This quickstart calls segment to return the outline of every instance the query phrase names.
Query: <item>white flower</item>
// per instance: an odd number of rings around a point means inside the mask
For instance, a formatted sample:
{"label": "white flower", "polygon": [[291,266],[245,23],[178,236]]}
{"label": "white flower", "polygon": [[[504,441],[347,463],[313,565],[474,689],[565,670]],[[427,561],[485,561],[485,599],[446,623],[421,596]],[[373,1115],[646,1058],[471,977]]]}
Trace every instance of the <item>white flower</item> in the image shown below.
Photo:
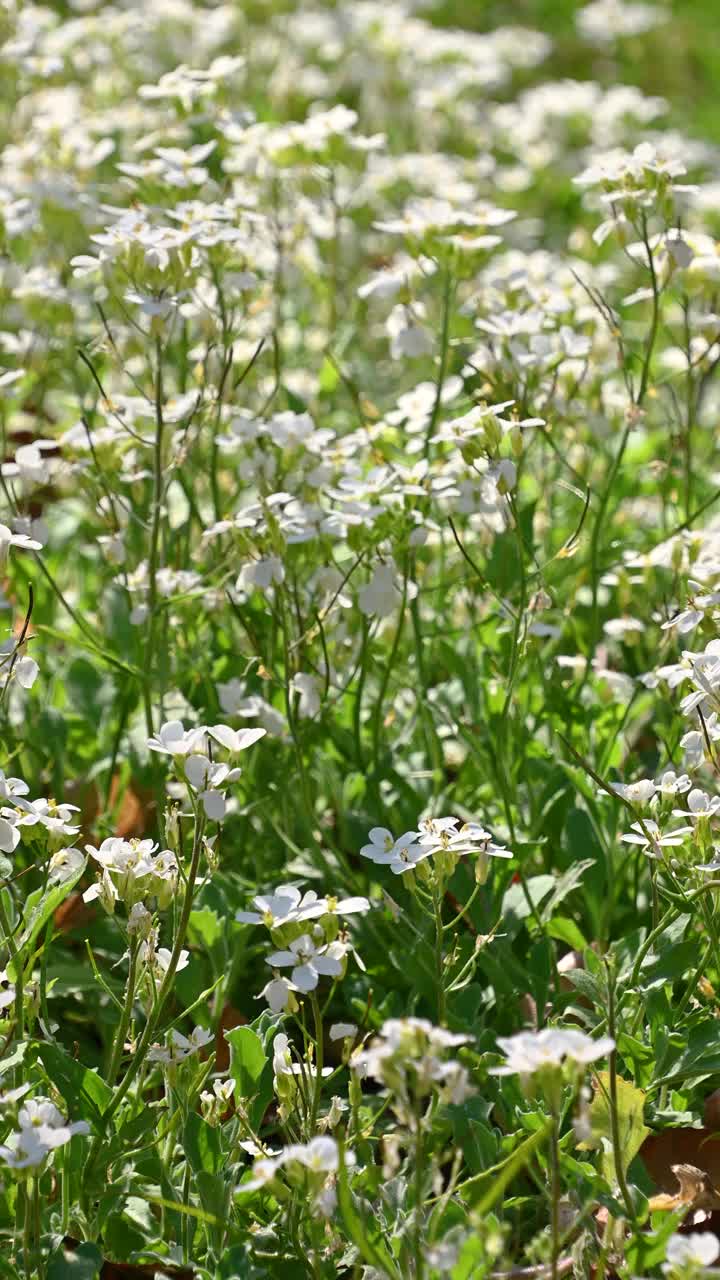
{"label": "white flower", "polygon": [[[307,1075],[314,1078],[318,1075],[314,1064],[293,1060],[292,1050],[288,1036],[280,1031],[273,1040],[273,1070],[276,1083],[279,1076],[284,1075],[303,1076]],[[322,1077],[332,1074],[332,1067],[322,1068]]]}
{"label": "white flower", "polygon": [[285,577],[285,571],[283,563],[278,556],[270,556],[263,559],[253,561],[243,566],[236,582],[236,590],[243,591],[250,589],[267,590],[275,583],[281,584]]}
{"label": "white flower", "polygon": [[66,803],[58,804],[52,800],[41,798],[30,803],[25,801],[21,805],[23,812],[17,820],[17,825],[22,827],[40,824],[53,836],[76,835],[81,828],[72,824],[72,813],[80,811],[78,806]]}
{"label": "white flower", "polygon": [[705,818],[714,817],[720,810],[720,796],[711,797],[698,788],[692,788],[687,796],[687,810],[673,809],[673,816],[688,816],[695,821]]}
{"label": "white flower", "polygon": [[27,784],[21,780],[13,777],[6,777],[4,771],[0,769],[0,800],[5,800],[15,796],[26,796],[29,792],[29,788]]}
{"label": "white flower", "polygon": [[662,1269],[666,1274],[677,1268],[683,1270],[692,1266],[709,1267],[720,1258],[720,1242],[715,1234],[709,1231],[707,1232],[693,1232],[686,1235],[673,1234],[668,1241],[666,1256],[667,1260]]}
{"label": "white flower", "polygon": [[[142,941],[138,952],[140,963],[148,965],[153,970],[156,981],[162,981],[169,968],[172,955],[171,951],[165,947],[157,947],[153,944],[155,940],[152,936],[146,940]],[[187,950],[181,949],[175,972],[180,972],[188,966],[191,957]]]}
{"label": "white flower", "polygon": [[196,1026],[190,1036],[186,1037],[176,1029],[171,1029],[168,1046],[155,1045],[151,1047],[148,1053],[148,1060],[169,1064],[179,1063],[214,1041],[213,1033],[206,1029]]}
{"label": "white flower", "polygon": [[0,565],[6,561],[10,548],[15,547],[22,550],[28,550],[37,551],[42,550],[42,543],[35,540],[24,534],[14,534],[10,528],[3,524],[0,524]]}
{"label": "white flower", "polygon": [[445,1102],[463,1101],[472,1091],[466,1069],[459,1062],[443,1060],[447,1051],[467,1043],[468,1037],[435,1026],[424,1018],[407,1017],[387,1020],[366,1049],[353,1053],[349,1065],[363,1077],[370,1076],[388,1087],[393,1095],[395,1108],[401,1116],[405,1100],[413,1096],[426,1096],[436,1088]]}
{"label": "white flower", "polygon": [[290,681],[292,690],[299,695],[298,712],[301,718],[314,718],[320,710],[321,702],[319,691],[319,682],[317,677],[307,673],[297,672]]}
{"label": "white flower", "polygon": [[369,834],[370,843],[363,846],[360,851],[361,855],[380,865],[388,865],[396,875],[411,869],[420,861],[429,856],[432,851],[430,847],[423,849],[419,843],[419,835],[417,831],[407,832],[396,840],[390,831],[384,828],[372,828]]}
{"label": "white flower", "polygon": [[304,896],[294,885],[281,885],[270,895],[259,895],[252,899],[255,911],[237,911],[235,917],[237,922],[252,924],[264,923],[269,929],[278,928],[291,921],[295,922],[318,918],[327,912],[327,905],[324,899],[319,899],[314,891],[308,891]]}
{"label": "white flower", "polygon": [[512,858],[512,852],[495,844],[491,834],[478,823],[470,822],[457,829],[459,819],[450,817],[438,819],[426,819],[420,822],[419,845],[431,853],[447,851],[459,856],[474,853],[505,858]]}
{"label": "white flower", "polygon": [[266,730],[262,728],[249,728],[235,731],[230,726],[218,724],[208,728],[208,734],[232,755],[242,752],[266,735]]}
{"label": "white flower", "polygon": [[266,962],[274,968],[292,967],[291,980],[300,991],[309,992],[316,988],[321,974],[337,978],[342,972],[341,960],[346,950],[343,944],[335,942],[328,945],[317,947],[308,934],[303,934],[289,944],[289,948],[274,953],[268,957]]}
{"label": "white flower", "polygon": [[15,987],[5,969],[0,972],[0,1011],[9,1007],[14,1003],[15,997]]}
{"label": "white flower", "polygon": [[391,342],[390,348],[392,359],[400,359],[404,357],[417,358],[430,354],[433,349],[433,337],[429,330],[415,320],[410,309],[400,303],[393,308],[386,322],[386,329]]}
{"label": "white flower", "polygon": [[672,770],[668,770],[657,780],[656,785],[659,792],[664,795],[672,795],[681,794],[691,789],[691,780],[687,774],[678,775]]}
{"label": "white flower", "polygon": [[4,813],[8,816],[0,816],[0,851],[7,853],[12,853],[20,842],[21,834],[18,828],[16,816],[10,811],[4,809]]}
{"label": "white flower", "polygon": [[29,656],[23,656],[17,663],[14,669],[14,675],[16,680],[23,688],[28,689],[32,688],[39,673],[40,668],[37,662]]}
{"label": "white flower", "polygon": [[14,1088],[0,1093],[0,1107],[11,1106],[21,1098],[27,1094],[33,1086],[29,1082]]}
{"label": "white flower", "polygon": [[613,782],[609,785],[620,797],[627,800],[634,805],[641,806],[646,806],[656,793],[657,787],[651,779],[642,779],[630,784],[624,784],[617,782]]}
{"label": "white flower", "polygon": [[329,1173],[337,1171],[339,1164],[339,1156],[337,1143],[333,1138],[326,1136],[319,1136],[314,1138],[307,1144],[292,1144],[285,1148],[285,1163],[295,1161],[312,1172],[318,1172]]}
{"label": "white flower", "polygon": [[340,1039],[354,1038],[357,1034],[358,1029],[356,1025],[352,1023],[341,1023],[343,1022],[330,1025],[329,1037],[332,1042]]}
{"label": "white flower", "polygon": [[642,823],[632,823],[630,832],[621,835],[621,841],[640,846],[645,854],[653,859],[660,860],[664,857],[663,850],[667,847],[677,847],[683,844],[686,836],[692,834],[693,828],[689,826],[677,828],[673,831],[663,834],[655,820],[647,819]]}
{"label": "white flower", "polygon": [[99,849],[87,844],[86,851],[104,869],[99,884],[87,890],[83,896],[86,902],[98,897],[105,907],[119,896],[129,907],[144,897],[157,896],[159,905],[166,907],[174,894],[179,873],[175,854],[169,849],[159,851],[156,843],[149,839],[142,840],[138,839],[125,840],[120,837],[109,837],[102,842]]}
{"label": "white flower", "polygon": [[0,1158],[13,1168],[38,1167],[53,1150],[64,1145],[76,1134],[89,1134],[89,1125],[83,1121],[67,1124],[61,1112],[49,1099],[39,1097],[27,1101],[20,1110],[18,1117],[19,1132],[12,1133],[6,1146],[0,1147]]}
{"label": "white flower", "polygon": [[325,901],[326,913],[345,917],[352,914],[364,914],[371,909],[371,905],[367,897],[359,896],[339,899],[333,895],[328,895]]}
{"label": "white flower", "polygon": [[497,1043],[506,1056],[506,1062],[502,1065],[491,1069],[491,1074],[502,1075],[520,1074],[529,1075],[548,1065],[560,1067],[567,1059],[579,1065],[585,1065],[604,1057],[614,1049],[614,1041],[607,1036],[594,1040],[583,1032],[573,1029],[547,1028],[537,1032],[522,1032],[510,1037],[498,1037]]}
{"label": "white flower", "polygon": [[670,15],[663,5],[646,3],[642,0],[593,0],[578,11],[575,19],[580,34],[588,40],[608,45],[620,37],[641,34],[666,21]]}
{"label": "white flower", "polygon": [[299,989],[286,978],[276,976],[266,984],[258,998],[264,997],[273,1013],[281,1013],[293,1009],[297,1009],[297,1002],[294,1002],[294,993]]}
{"label": "white flower", "polygon": [[152,925],[152,914],[145,908],[143,904],[138,902],[131,909],[128,916],[127,927],[129,935],[136,934],[144,938],[148,938]]}
{"label": "white flower", "polygon": [[61,883],[76,874],[84,864],[85,860],[81,851],[74,847],[60,849],[52,855],[49,863],[48,876],[48,883]]}
{"label": "white flower", "polygon": [[206,754],[206,747],[207,741],[205,728],[201,727],[185,731],[182,721],[170,721],[163,725],[156,736],[149,738],[147,744],[149,749],[158,753],[176,757],[186,756],[192,753]]}
{"label": "white flower", "polygon": [[393,613],[400,603],[403,594],[397,584],[397,570],[394,560],[390,557],[375,566],[370,582],[358,591],[358,602],[361,612],[367,616],[387,617]]}

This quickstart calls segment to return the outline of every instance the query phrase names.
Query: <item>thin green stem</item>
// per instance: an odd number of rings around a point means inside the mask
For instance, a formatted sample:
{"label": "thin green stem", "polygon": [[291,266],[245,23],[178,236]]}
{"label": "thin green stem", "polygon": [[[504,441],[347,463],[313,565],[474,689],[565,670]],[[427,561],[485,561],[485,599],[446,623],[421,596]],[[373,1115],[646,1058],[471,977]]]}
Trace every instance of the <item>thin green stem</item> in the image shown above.
{"label": "thin green stem", "polygon": [[554,1100],[552,1108],[552,1125],[550,1141],[550,1170],[551,1174],[550,1185],[551,1243],[551,1274],[552,1280],[558,1280],[558,1263],[561,1245],[560,1238],[560,1169],[559,1154],[560,1120],[558,1103]]}
{"label": "thin green stem", "polygon": [[122,1057],[125,1042],[131,1019],[135,993],[138,943],[136,938],[130,938],[129,965],[125,999],[114,1040],[106,1077],[109,1084],[114,1084]]}
{"label": "thin green stem", "polygon": [[147,604],[148,612],[146,628],[144,661],[145,671],[145,692],[144,701],[147,731],[151,737],[154,731],[152,709],[152,683],[154,675],[157,601],[157,575],[159,566],[162,507],[164,423],[163,400],[163,357],[162,340],[158,335],[155,346],[156,364],[155,389],[155,436],[153,454],[152,514],[147,578],[148,590]]}
{"label": "thin green stem", "polygon": [[310,1137],[314,1136],[320,1107],[322,1088],[322,1076],[324,1060],[323,1020],[316,992],[312,992],[310,997],[313,1012],[315,1037],[315,1084],[312,1099],[309,1124]]}
{"label": "thin green stem", "polygon": [[[635,1208],[631,1197],[624,1170],[619,1117],[617,1081],[617,1051],[614,1047],[608,1056],[609,1072],[609,1106],[614,1168],[619,1189],[630,1221],[634,1222],[636,1218]],[[606,965],[608,996],[608,1031],[615,1043],[617,1034],[615,993],[615,973],[606,959]]]}

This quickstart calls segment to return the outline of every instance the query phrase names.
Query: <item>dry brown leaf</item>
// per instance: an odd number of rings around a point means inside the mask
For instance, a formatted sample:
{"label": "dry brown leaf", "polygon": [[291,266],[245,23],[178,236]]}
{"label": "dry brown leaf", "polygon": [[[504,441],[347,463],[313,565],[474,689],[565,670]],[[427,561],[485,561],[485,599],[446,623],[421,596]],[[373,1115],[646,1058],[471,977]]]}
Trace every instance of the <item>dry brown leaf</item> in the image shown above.
{"label": "dry brown leaf", "polygon": [[[163,1277],[170,1277],[174,1280],[195,1280],[195,1270],[189,1267],[183,1267],[168,1263],[155,1262],[147,1264],[124,1263],[104,1260],[100,1273],[101,1280],[155,1280],[159,1280]],[[80,1242],[72,1237],[64,1237],[63,1246],[68,1250],[75,1250]]]}
{"label": "dry brown leaf", "polygon": [[640,1153],[649,1174],[660,1190],[672,1196],[678,1195],[678,1180],[674,1171],[674,1166],[692,1166],[708,1177],[712,1187],[720,1187],[720,1134],[707,1128],[680,1127],[649,1135],[640,1147]]}
{"label": "dry brown leaf", "polygon": [[112,780],[109,799],[111,808],[116,811],[115,834],[123,839],[142,838],[153,825],[155,814],[156,804],[153,792],[147,788],[142,788],[133,779],[126,785],[120,796],[120,777],[117,773]]}
{"label": "dry brown leaf", "polygon": [[230,1049],[223,1033],[238,1026],[246,1024],[248,1020],[236,1007],[229,1003],[223,1007],[217,1031],[215,1049],[215,1071],[222,1072],[228,1070],[230,1061]]}
{"label": "dry brown leaf", "polygon": [[699,1210],[712,1211],[720,1209],[720,1194],[704,1171],[691,1164],[680,1164],[672,1166],[672,1172],[677,1179],[678,1189],[675,1194],[661,1193],[649,1199],[650,1210],[661,1210],[674,1211],[686,1207],[690,1210]]}
{"label": "dry brown leaf", "polygon": [[61,933],[68,932],[87,924],[93,919],[96,913],[94,908],[84,903],[81,892],[71,892],[54,913],[54,921],[55,929]]}

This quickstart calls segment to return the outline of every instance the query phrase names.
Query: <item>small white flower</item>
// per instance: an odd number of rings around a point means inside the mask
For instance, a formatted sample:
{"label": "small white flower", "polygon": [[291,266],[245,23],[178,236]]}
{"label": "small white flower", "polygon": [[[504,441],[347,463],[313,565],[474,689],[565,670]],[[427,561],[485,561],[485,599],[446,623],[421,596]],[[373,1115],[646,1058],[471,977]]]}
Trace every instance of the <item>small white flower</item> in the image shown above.
{"label": "small white flower", "polygon": [[332,1024],[329,1031],[329,1037],[331,1041],[352,1038],[354,1039],[357,1034],[358,1029],[356,1025],[352,1023],[341,1023]]}
{"label": "small white flower", "polygon": [[609,786],[622,798],[628,800],[631,804],[643,807],[649,804],[656,792],[657,788],[656,784],[650,779],[642,779],[630,784],[624,784],[617,782],[612,782]]}
{"label": "small white flower", "polygon": [[52,1151],[64,1145],[76,1134],[87,1135],[90,1131],[87,1122],[79,1121],[68,1124],[60,1111],[49,1099],[39,1097],[27,1101],[18,1114],[19,1131],[11,1134],[7,1145],[0,1147],[0,1158],[10,1166],[17,1169],[38,1167]]}
{"label": "small white flower", "polygon": [[175,1064],[183,1061],[213,1042],[214,1038],[213,1033],[206,1029],[196,1026],[190,1036],[186,1037],[176,1029],[171,1029],[168,1046],[155,1045],[151,1047],[148,1053],[148,1060],[169,1064]]}
{"label": "small white flower", "polygon": [[[303,1076],[307,1075],[313,1078],[317,1077],[317,1070],[313,1064],[293,1059],[291,1046],[288,1036],[280,1031],[275,1037],[273,1043],[273,1069],[275,1080],[282,1075]],[[332,1067],[327,1067],[322,1069],[322,1077],[332,1074]]]}
{"label": "small white flower", "polygon": [[12,853],[20,842],[21,834],[18,828],[16,818],[8,813],[8,816],[0,816],[0,850],[4,853]]}
{"label": "small white flower", "polygon": [[282,562],[278,556],[270,556],[249,563],[243,566],[236,582],[236,590],[241,591],[256,589],[266,591],[275,583],[281,584],[285,578],[285,570]]}
{"label": "small white flower", "polygon": [[401,602],[402,594],[397,584],[397,569],[393,559],[389,558],[375,566],[370,582],[358,591],[358,602],[361,612],[367,616],[387,617],[391,615]]}
{"label": "small white flower", "polygon": [[666,1274],[677,1269],[683,1270],[691,1266],[708,1267],[717,1261],[720,1256],[720,1242],[715,1234],[709,1232],[693,1232],[686,1235],[673,1234],[668,1241],[666,1256],[667,1260],[662,1269]]}
{"label": "small white flower", "polygon": [[15,997],[15,987],[5,969],[0,972],[0,1011],[9,1007],[14,1003]]}
{"label": "small white flower", "polygon": [[0,524],[0,565],[6,561],[10,548],[14,547],[21,550],[27,550],[38,551],[42,550],[42,543],[32,538],[25,534],[14,534],[10,528],[3,524]]}
{"label": "small white flower", "polygon": [[663,860],[663,849],[682,846],[687,836],[693,833],[693,828],[689,826],[677,828],[673,831],[663,834],[655,820],[647,819],[642,823],[632,823],[630,832],[622,834],[620,838],[623,842],[640,846],[646,855],[657,860]]}
{"label": "small white flower", "polygon": [[83,867],[85,859],[81,851],[73,847],[60,849],[52,855],[49,865],[48,878],[48,883],[60,883],[71,878]]}
{"label": "small white flower", "polygon": [[297,1007],[297,1001],[293,1004],[294,994],[298,989],[292,982],[285,978],[277,976],[270,980],[263,989],[258,998],[264,998],[272,1011],[276,1013],[281,1013]]}
{"label": "small white flower", "polygon": [[692,788],[687,796],[687,809],[673,809],[673,816],[688,816],[694,821],[712,818],[720,811],[720,796],[711,797],[698,788]]}
{"label": "small white flower", "polygon": [[614,1041],[607,1036],[594,1040],[584,1033],[574,1029],[547,1028],[537,1032],[522,1032],[509,1037],[498,1037],[497,1043],[506,1056],[506,1062],[502,1065],[491,1069],[491,1074],[502,1075],[530,1075],[547,1065],[560,1067],[567,1059],[579,1065],[585,1065],[604,1057],[614,1049]]}
{"label": "small white flower", "polygon": [[418,358],[430,354],[433,349],[433,337],[429,330],[415,320],[409,308],[401,304],[394,307],[386,322],[386,328],[390,341],[390,351],[393,359],[410,358]]}
{"label": "small white flower", "polygon": [[424,849],[419,842],[419,835],[417,831],[405,833],[396,840],[386,828],[372,828],[369,834],[370,843],[362,847],[360,851],[361,855],[380,865],[388,865],[394,874],[401,874],[413,868],[419,862],[431,855],[433,849],[429,846]]}
{"label": "small white flower", "polygon": [[252,901],[256,911],[237,911],[235,917],[237,922],[252,924],[264,923],[269,929],[278,928],[291,921],[295,922],[318,918],[327,912],[327,905],[324,899],[319,899],[314,891],[308,891],[302,896],[298,888],[292,885],[280,885],[272,895],[258,895]]}
{"label": "small white flower", "polygon": [[317,947],[308,934],[304,934],[291,942],[288,949],[277,951],[268,957],[266,962],[274,968],[292,967],[291,980],[298,989],[305,992],[313,991],[317,986],[320,976],[338,977],[342,972],[341,960],[346,950],[343,944],[335,942],[328,945]]}
{"label": "small white flower", "polygon": [[307,1144],[292,1144],[285,1148],[285,1163],[296,1161],[312,1172],[332,1173],[337,1171],[339,1164],[339,1156],[337,1143],[333,1138],[326,1136],[319,1136],[314,1138]]}
{"label": "small white flower", "polygon": [[299,695],[298,712],[301,718],[314,718],[321,709],[321,700],[319,690],[319,681],[316,677],[308,673],[297,672],[291,680],[291,689]]}

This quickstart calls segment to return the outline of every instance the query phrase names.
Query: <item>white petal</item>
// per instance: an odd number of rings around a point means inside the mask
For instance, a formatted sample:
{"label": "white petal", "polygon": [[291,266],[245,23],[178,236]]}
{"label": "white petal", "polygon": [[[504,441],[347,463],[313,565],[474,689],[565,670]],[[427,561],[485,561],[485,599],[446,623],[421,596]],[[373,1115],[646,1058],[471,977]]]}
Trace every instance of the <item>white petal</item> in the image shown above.
{"label": "white petal", "polygon": [[314,990],[318,984],[318,974],[314,968],[308,964],[304,964],[293,969],[292,975],[292,980],[299,990],[306,992]]}

